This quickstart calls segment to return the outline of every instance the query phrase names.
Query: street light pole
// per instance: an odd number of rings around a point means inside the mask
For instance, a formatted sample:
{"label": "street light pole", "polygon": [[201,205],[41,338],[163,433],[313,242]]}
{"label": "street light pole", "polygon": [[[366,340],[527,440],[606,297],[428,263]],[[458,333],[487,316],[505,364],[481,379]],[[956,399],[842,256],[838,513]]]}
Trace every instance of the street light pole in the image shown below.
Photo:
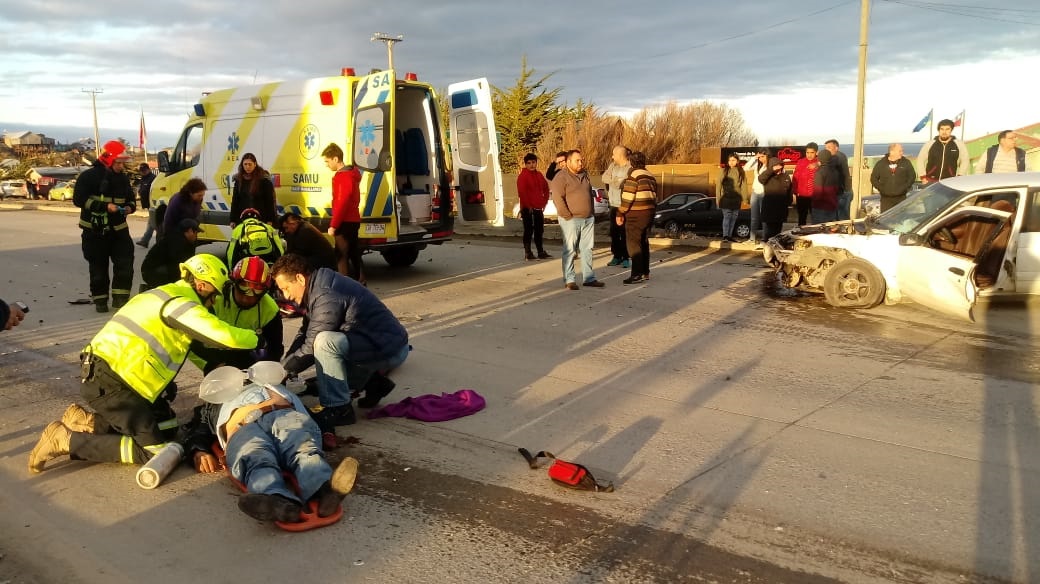
{"label": "street light pole", "polygon": [[854,166],[852,170],[853,186],[853,197],[850,207],[850,218],[856,218],[859,212],[861,197],[861,181],[864,158],[864,118],[868,36],[870,8],[870,0],[861,0],[860,38],[859,47],[858,76],[856,119],[853,156]]}
{"label": "street light pole", "polygon": [[96,158],[100,158],[100,139],[97,119],[96,102],[96,94],[103,93],[103,90],[95,88],[90,90],[82,89],[81,92],[90,93],[92,98],[93,119],[95,144],[95,154]]}
{"label": "street light pole", "polygon": [[393,70],[394,67],[393,62],[393,46],[395,43],[403,41],[403,35],[392,36],[385,33],[375,32],[369,41],[373,42],[377,42],[377,41],[386,43],[388,55],[388,69]]}

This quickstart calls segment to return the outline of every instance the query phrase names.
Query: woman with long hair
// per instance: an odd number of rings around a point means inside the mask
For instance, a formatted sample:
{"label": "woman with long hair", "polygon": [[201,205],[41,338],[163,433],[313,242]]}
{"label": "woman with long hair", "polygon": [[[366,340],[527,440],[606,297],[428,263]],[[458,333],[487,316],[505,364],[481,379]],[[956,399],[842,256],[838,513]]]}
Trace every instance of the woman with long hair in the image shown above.
{"label": "woman with long hair", "polygon": [[180,229],[180,224],[183,219],[191,219],[198,221],[201,214],[201,207],[207,188],[206,184],[200,178],[192,178],[186,182],[179,192],[171,198],[162,220],[163,229],[161,235],[163,237]]}
{"label": "woman with long hair", "polygon": [[250,152],[242,155],[237,173],[233,176],[233,188],[229,224],[232,228],[240,221],[242,212],[247,209],[252,208],[259,211],[261,221],[273,225],[277,220],[277,213],[274,186],[268,175],[267,171],[258,164],[256,156]]}
{"label": "woman with long hair", "polygon": [[745,173],[737,156],[731,154],[728,158],[726,167],[722,171],[716,183],[716,204],[723,212],[723,241],[732,243],[737,241],[734,237],[734,231],[739,211],[745,199],[750,199],[750,184],[746,179]]}
{"label": "woman with long hair", "polygon": [[655,177],[646,170],[646,155],[642,152],[632,152],[629,158],[631,169],[622,186],[621,202],[615,221],[617,225],[624,225],[625,229],[627,250],[631,260],[631,276],[623,280],[623,284],[634,284],[649,281],[649,230],[652,225],[656,207],[658,186]]}

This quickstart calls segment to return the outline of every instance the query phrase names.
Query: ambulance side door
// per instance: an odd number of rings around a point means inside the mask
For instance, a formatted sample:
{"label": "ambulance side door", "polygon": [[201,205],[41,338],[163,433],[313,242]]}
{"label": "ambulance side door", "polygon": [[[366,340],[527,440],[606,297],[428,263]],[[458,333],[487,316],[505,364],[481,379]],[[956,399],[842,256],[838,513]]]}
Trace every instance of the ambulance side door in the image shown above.
{"label": "ambulance side door", "polygon": [[397,240],[399,217],[396,207],[395,108],[396,77],[393,70],[385,70],[360,78],[356,88],[354,98],[354,122],[350,157],[362,175],[360,208],[361,220],[359,238]]}
{"label": "ambulance side door", "polygon": [[499,142],[493,114],[490,87],[486,77],[449,85],[448,92],[449,126],[453,167],[457,183],[454,187],[459,220],[463,223],[478,222],[489,223],[496,226],[504,226],[504,200],[501,169],[499,161]]}

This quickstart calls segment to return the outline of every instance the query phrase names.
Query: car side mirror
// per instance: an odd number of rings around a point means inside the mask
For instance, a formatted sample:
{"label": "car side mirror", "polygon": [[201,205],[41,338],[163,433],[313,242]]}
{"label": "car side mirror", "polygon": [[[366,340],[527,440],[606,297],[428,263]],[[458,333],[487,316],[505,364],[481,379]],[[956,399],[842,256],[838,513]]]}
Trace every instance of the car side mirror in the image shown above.
{"label": "car side mirror", "polygon": [[922,245],[922,238],[918,234],[914,233],[905,233],[900,235],[898,241],[899,245],[904,246],[917,246]]}
{"label": "car side mirror", "polygon": [[157,166],[159,171],[165,173],[169,173],[169,154],[165,151],[160,151],[157,155],[158,162]]}

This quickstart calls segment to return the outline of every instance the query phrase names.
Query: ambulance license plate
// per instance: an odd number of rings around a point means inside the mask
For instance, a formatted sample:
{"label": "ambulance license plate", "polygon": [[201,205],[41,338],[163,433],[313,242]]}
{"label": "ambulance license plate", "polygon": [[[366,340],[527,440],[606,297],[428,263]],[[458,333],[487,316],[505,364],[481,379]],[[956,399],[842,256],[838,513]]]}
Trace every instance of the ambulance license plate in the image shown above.
{"label": "ambulance license plate", "polygon": [[386,235],[386,223],[364,223],[362,226],[364,235]]}

